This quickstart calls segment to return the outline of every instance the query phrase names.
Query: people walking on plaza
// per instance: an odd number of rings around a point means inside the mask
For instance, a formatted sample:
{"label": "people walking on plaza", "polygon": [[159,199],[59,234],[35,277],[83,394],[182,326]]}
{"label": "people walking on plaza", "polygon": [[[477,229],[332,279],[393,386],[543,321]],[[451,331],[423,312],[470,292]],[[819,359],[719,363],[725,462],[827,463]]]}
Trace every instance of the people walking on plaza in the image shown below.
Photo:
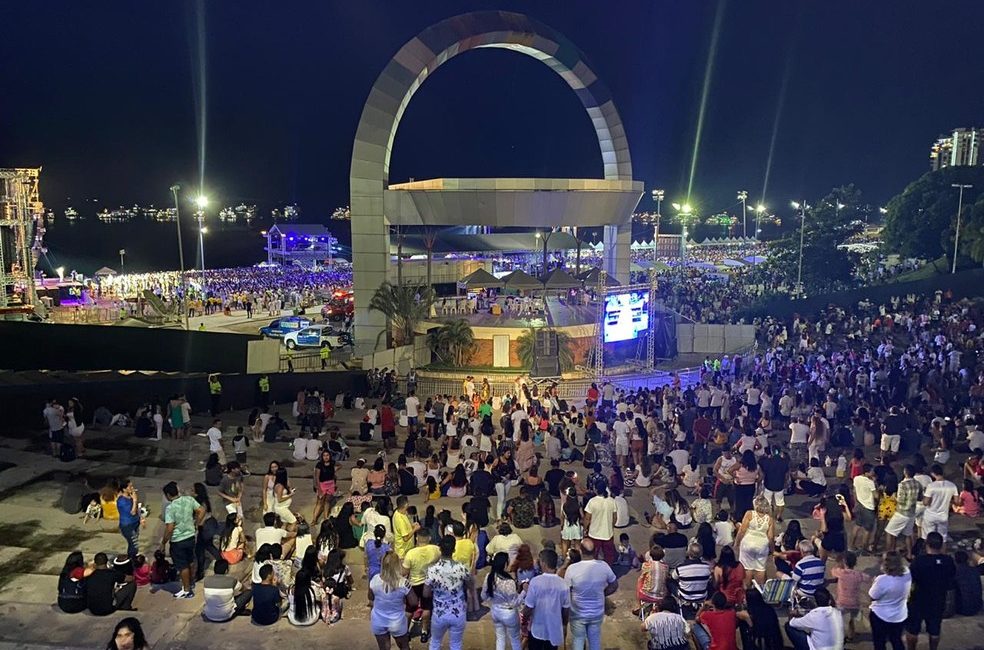
{"label": "people walking on plaza", "polygon": [[605,612],[605,598],[615,592],[618,587],[617,578],[609,565],[604,561],[596,558],[596,547],[591,537],[583,539],[580,545],[582,560],[569,567],[565,573],[564,580],[571,590],[570,631],[572,650],[601,650],[601,630]]}
{"label": "people walking on plaza", "polygon": [[65,431],[66,425],[65,410],[56,400],[52,399],[47,402],[43,411],[43,415],[48,426],[49,436],[49,442],[52,456],[58,458],[61,454],[61,448],[65,441]]}
{"label": "people walking on plaza", "polygon": [[179,572],[182,589],[175,594],[175,598],[193,598],[192,581],[196,571],[195,548],[197,528],[205,518],[206,510],[193,497],[179,494],[177,483],[171,482],[164,486],[163,491],[165,497],[169,502],[165,514],[165,525],[164,534],[161,544],[163,550],[170,550],[170,556],[175,568]]}
{"label": "people walking on plaza", "polygon": [[556,552],[550,549],[543,549],[539,555],[539,566],[542,573],[532,578],[528,584],[524,598],[523,618],[530,621],[528,643],[528,650],[556,650],[566,644],[566,629],[568,624],[571,605],[570,589],[564,580],[556,575],[558,560]]}
{"label": "people walking on plaza", "polygon": [[453,559],[456,541],[453,535],[444,535],[439,542],[440,558],[428,568],[424,585],[424,596],[433,601],[433,613],[430,628],[430,650],[440,650],[445,633],[449,635],[449,650],[461,650],[466,622],[467,609],[466,594],[473,586],[473,578],[468,568]]}
{"label": "people walking on plaza", "polygon": [[960,506],[959,491],[955,484],[945,478],[942,466],[934,463],[929,470],[933,481],[925,488],[923,501],[925,508],[921,518],[920,528],[923,539],[927,539],[929,533],[936,532],[940,534],[944,541],[948,538],[949,520],[951,508]]}
{"label": "people walking on plaza", "polygon": [[609,497],[606,485],[600,485],[597,495],[590,499],[584,509],[584,527],[587,533],[587,537],[593,541],[598,554],[602,559],[610,565],[614,563],[616,558],[616,551],[614,541],[615,526],[617,514],[616,504],[613,498]]}

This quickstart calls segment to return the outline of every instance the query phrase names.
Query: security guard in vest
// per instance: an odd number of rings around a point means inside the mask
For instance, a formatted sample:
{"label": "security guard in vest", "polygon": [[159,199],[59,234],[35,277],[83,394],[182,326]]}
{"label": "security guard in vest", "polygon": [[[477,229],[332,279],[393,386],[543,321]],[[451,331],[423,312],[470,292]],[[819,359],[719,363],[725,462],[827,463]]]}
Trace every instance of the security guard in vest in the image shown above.
{"label": "security guard in vest", "polygon": [[331,349],[331,345],[326,342],[321,346],[320,351],[321,369],[324,370],[327,368],[328,362],[330,358]]}
{"label": "security guard in vest", "polygon": [[260,395],[260,406],[263,407],[269,406],[270,381],[267,374],[263,374],[258,380],[258,387]]}
{"label": "security guard in vest", "polygon": [[209,390],[211,399],[211,415],[215,418],[220,412],[220,403],[222,391],[222,385],[218,377],[219,377],[218,373],[211,373],[208,377]]}

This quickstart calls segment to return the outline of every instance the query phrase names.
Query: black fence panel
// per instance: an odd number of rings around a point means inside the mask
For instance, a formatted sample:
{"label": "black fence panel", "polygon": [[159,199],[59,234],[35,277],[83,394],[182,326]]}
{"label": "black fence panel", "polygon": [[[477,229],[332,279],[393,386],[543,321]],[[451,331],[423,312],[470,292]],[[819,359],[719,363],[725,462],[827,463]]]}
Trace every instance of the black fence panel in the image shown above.
{"label": "black fence panel", "polygon": [[58,370],[81,371],[116,370],[150,370],[176,372],[216,372],[241,373],[246,371],[248,341],[257,340],[259,336],[136,327],[89,325],[66,325],[11,321],[0,323],[0,340],[3,352],[0,356],[0,368],[11,370]]}

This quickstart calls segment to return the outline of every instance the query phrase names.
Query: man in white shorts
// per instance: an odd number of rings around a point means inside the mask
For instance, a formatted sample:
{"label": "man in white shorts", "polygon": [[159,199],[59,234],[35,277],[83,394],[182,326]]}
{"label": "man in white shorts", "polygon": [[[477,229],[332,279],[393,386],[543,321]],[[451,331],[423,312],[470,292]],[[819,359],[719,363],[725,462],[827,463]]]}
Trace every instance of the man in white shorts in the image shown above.
{"label": "man in white shorts", "polygon": [[904,468],[904,477],[898,486],[896,494],[897,503],[895,512],[886,524],[885,532],[888,537],[888,551],[895,551],[899,535],[904,535],[907,552],[910,556],[913,542],[913,535],[917,506],[922,500],[924,491],[921,483],[915,479],[915,467],[908,463]]}
{"label": "man in white shorts", "polygon": [[880,449],[884,454],[887,453],[897,454],[899,450],[901,441],[901,435],[888,433],[886,425],[882,424],[882,432],[880,440]]}
{"label": "man in white shorts", "polygon": [[939,532],[946,541],[948,530],[948,521],[951,505],[959,505],[959,492],[954,483],[944,479],[943,470],[940,465],[934,464],[930,469],[930,474],[934,480],[925,490],[923,501],[926,507],[922,516],[921,535],[924,540],[929,532]]}

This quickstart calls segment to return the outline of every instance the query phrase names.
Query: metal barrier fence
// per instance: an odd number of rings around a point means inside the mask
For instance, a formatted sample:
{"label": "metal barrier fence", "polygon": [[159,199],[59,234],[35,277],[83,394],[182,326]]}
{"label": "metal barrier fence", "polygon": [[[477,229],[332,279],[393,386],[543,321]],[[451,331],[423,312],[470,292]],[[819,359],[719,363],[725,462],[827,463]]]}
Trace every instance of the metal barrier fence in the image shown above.
{"label": "metal barrier fence", "polygon": [[[669,370],[659,370],[649,373],[605,377],[618,389],[629,391],[644,387],[664,386],[672,382],[672,373],[678,373],[684,386],[699,382],[700,367],[694,367]],[[416,392],[420,395],[432,395],[436,394],[459,395],[463,393],[464,374],[460,378],[446,377],[418,377]],[[561,399],[578,402],[584,399],[592,383],[602,383],[592,378],[562,380],[558,382],[558,394]],[[515,385],[512,379],[508,380],[490,377],[490,383],[494,396],[515,393]],[[407,387],[405,378],[399,378],[397,390],[406,395]],[[480,387],[481,378],[479,373],[476,383],[476,388]],[[529,382],[529,376],[522,375]]]}
{"label": "metal barrier fence", "polygon": [[351,350],[333,350],[323,369],[319,351],[315,350],[308,352],[290,354],[282,353],[280,357],[280,372],[320,372],[324,370],[348,370],[347,366],[352,357]]}

